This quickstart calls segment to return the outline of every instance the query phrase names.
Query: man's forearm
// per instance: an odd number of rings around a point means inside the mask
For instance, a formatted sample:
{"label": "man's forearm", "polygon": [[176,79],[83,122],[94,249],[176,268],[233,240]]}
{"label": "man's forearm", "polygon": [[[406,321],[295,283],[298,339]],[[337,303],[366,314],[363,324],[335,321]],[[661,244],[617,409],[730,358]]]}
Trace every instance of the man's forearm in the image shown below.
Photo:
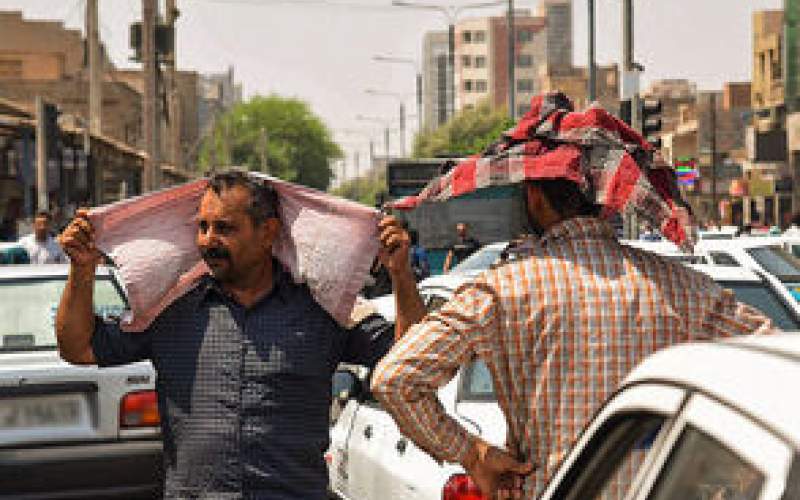
{"label": "man's forearm", "polygon": [[410,326],[419,322],[426,315],[426,308],[418,290],[416,281],[410,271],[402,273],[392,277],[396,308],[395,331],[395,338],[398,339],[407,331]]}
{"label": "man's forearm", "polygon": [[94,359],[91,349],[91,339],[94,329],[93,289],[96,271],[94,267],[80,267],[71,265],[69,275],[59,305],[56,317],[56,333],[60,353],[65,360],[74,363],[93,363]]}

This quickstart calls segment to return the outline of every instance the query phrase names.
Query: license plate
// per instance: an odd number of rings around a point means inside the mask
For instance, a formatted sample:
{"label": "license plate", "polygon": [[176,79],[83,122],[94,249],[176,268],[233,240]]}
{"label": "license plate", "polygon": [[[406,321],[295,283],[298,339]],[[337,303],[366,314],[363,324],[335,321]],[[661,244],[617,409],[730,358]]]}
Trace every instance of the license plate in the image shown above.
{"label": "license plate", "polygon": [[79,395],[65,395],[44,397],[4,400],[0,400],[0,429],[10,430],[15,429],[53,427],[72,427],[82,423],[84,409],[83,398]]}

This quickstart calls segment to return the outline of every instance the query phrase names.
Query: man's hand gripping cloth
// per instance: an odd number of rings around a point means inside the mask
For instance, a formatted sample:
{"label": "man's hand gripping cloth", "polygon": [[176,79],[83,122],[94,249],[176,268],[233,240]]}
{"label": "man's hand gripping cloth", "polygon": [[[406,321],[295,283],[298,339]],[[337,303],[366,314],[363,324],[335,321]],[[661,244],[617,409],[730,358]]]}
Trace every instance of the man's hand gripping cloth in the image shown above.
{"label": "man's hand gripping cloth", "polygon": [[[123,328],[128,331],[143,331],[168,306],[192,287],[202,275],[209,272],[196,247],[196,216],[200,201],[208,184],[207,178],[94,209],[88,215],[95,230],[97,247],[114,261],[127,291],[130,309],[123,319]],[[363,285],[379,247],[377,235],[378,212],[362,205],[260,174],[249,173],[265,182],[270,182],[278,193],[282,226],[281,234],[273,246],[273,254],[291,274],[297,283],[306,283],[317,301],[340,325],[347,325],[358,293]]]}
{"label": "man's hand gripping cloth", "polygon": [[623,122],[600,107],[593,106],[582,112],[574,112],[572,103],[561,92],[536,96],[532,99],[530,111],[521,118],[517,125],[484,152],[464,160],[442,176],[432,180],[419,194],[392,202],[388,206],[398,209],[412,209],[425,201],[441,201],[486,187],[539,179],[565,179],[577,182],[587,196],[603,207],[602,215],[606,217],[632,210],[655,227],[660,228],[662,234],[684,249],[689,249],[694,245],[696,231],[687,205],[681,198],[674,170],[642,136]]}

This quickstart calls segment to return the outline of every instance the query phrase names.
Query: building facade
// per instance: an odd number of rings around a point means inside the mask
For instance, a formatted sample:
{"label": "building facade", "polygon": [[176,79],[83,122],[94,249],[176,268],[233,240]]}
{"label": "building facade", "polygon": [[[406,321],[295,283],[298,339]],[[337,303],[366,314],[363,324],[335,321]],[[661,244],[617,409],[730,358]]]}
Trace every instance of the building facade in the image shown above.
{"label": "building facade", "polygon": [[422,56],[423,118],[423,127],[427,130],[432,130],[445,123],[451,114],[449,109],[448,66],[447,62],[448,54],[448,33],[444,31],[433,31],[425,33],[423,40]]}

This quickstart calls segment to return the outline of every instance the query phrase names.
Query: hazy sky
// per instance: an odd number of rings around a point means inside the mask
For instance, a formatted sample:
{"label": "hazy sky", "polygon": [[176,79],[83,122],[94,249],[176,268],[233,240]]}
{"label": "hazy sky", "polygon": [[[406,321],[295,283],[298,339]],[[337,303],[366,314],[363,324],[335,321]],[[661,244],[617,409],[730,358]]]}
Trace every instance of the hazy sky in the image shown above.
{"label": "hazy sky", "polygon": [[[391,0],[177,0],[180,11],[177,44],[179,68],[215,73],[233,65],[236,79],[243,83],[245,95],[276,93],[303,99],[325,120],[350,157],[357,148],[365,165],[367,136],[371,134],[381,155],[383,150],[382,126],[355,120],[358,114],[396,120],[398,110],[397,99],[365,95],[367,87],[408,94],[407,105],[409,114],[415,114],[414,73],[412,66],[371,62],[372,55],[381,54],[420,58],[422,36],[425,31],[445,28],[445,18],[439,13],[390,6]],[[662,78],[686,78],[696,81],[701,89],[719,88],[724,81],[749,81],[751,72],[752,12],[757,9],[780,8],[783,0],[635,0],[635,58],[646,67],[645,81]],[[129,66],[128,25],[140,17],[141,0],[100,0],[101,36],[117,66]],[[28,18],[61,19],[70,27],[82,28],[85,0],[0,0],[0,10],[21,9]],[[598,64],[620,61],[621,43],[620,21],[622,0],[596,0]],[[573,0],[574,50],[575,64],[585,65],[587,58],[587,0]],[[464,16],[501,14],[500,7],[467,11]],[[516,0],[517,8],[536,8],[537,1]],[[397,133],[392,134],[392,153],[397,153]],[[465,5],[470,0],[450,0],[450,4]],[[416,126],[416,118],[408,119],[409,126]]]}

